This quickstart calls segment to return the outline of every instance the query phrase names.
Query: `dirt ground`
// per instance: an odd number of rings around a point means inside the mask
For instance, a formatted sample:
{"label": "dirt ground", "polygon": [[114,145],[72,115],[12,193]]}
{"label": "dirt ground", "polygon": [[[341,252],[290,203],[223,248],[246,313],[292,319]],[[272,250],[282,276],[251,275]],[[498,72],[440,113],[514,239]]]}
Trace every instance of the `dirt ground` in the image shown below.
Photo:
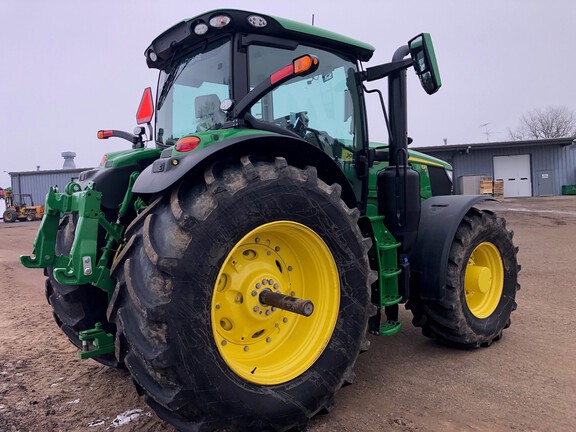
{"label": "dirt ground", "polygon": [[[396,336],[373,338],[370,352],[360,356],[356,366],[356,383],[337,392],[335,410],[330,414],[312,419],[310,432],[331,431],[576,431],[576,337],[575,324],[576,297],[571,276],[575,264],[576,222],[576,197],[564,197],[509,199],[495,206],[514,231],[519,253],[521,290],[517,295],[518,310],[513,313],[512,325],[504,334],[504,338],[490,347],[472,351],[461,351],[441,346],[425,338],[411,325],[409,312],[401,312],[404,329]],[[38,222],[0,224],[0,432],[55,431],[176,431],[156,416],[137,395],[127,372],[109,369],[94,362],[77,360],[75,349],[57,328],[44,297],[44,278],[41,270],[27,270],[19,264],[18,255],[30,253]]]}

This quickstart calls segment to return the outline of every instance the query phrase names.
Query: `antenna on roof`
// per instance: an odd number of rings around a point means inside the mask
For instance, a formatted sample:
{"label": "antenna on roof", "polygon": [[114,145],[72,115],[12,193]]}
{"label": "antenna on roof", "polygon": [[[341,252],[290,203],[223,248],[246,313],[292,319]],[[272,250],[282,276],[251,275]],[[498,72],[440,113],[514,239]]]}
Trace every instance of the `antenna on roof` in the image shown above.
{"label": "antenna on roof", "polygon": [[315,15],[313,13],[312,16],[312,20],[311,25],[314,26],[315,19]]}
{"label": "antenna on roof", "polygon": [[492,131],[488,129],[488,125],[492,123],[490,122],[482,124],[479,126],[485,129],[485,131],[483,132],[486,136],[486,142],[489,142],[489,138],[492,133]]}

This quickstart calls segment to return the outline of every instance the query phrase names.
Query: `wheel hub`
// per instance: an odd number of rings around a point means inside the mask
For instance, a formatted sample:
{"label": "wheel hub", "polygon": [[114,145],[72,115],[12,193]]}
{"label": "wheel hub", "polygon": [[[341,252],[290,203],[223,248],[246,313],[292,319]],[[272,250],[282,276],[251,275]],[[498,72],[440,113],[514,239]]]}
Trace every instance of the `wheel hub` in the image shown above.
{"label": "wheel hub", "polygon": [[504,280],[504,272],[501,255],[494,243],[484,242],[478,245],[471,254],[466,270],[465,277],[465,296],[467,305],[472,314],[481,319],[489,317],[494,312],[498,305],[502,296]]}
{"label": "wheel hub", "polygon": [[[271,385],[289,381],[307,370],[321,354],[331,337],[338,314],[340,291],[338,273],[335,262],[327,246],[315,232],[303,225],[288,221],[280,221],[263,225],[252,231],[236,244],[224,261],[215,286],[212,302],[212,325],[215,341],[224,360],[237,375],[252,382]],[[276,301],[298,296],[297,300],[303,302],[307,299],[317,308],[310,317],[289,311],[279,303],[274,306],[262,301],[269,292]]]}

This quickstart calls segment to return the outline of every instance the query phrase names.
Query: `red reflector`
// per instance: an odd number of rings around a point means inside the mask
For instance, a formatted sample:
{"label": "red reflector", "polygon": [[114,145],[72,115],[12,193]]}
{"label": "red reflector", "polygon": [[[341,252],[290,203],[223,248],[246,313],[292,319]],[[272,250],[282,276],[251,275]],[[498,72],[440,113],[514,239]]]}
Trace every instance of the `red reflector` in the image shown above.
{"label": "red reflector", "polygon": [[275,72],[270,76],[270,84],[274,84],[284,78],[289,76],[293,74],[294,69],[292,64],[290,64]]}
{"label": "red reflector", "polygon": [[109,130],[99,130],[97,134],[98,139],[106,139],[113,136],[113,131]]}
{"label": "red reflector", "polygon": [[186,137],[182,138],[176,143],[175,147],[176,151],[181,152],[186,152],[190,151],[194,149],[199,145],[200,141],[201,140],[197,137],[193,136],[189,137]]}
{"label": "red reflector", "polygon": [[152,97],[152,92],[150,86],[144,90],[144,91],[136,116],[137,124],[141,124],[148,123],[152,120],[154,109]]}
{"label": "red reflector", "polygon": [[100,165],[100,166],[104,166],[107,160],[107,154],[105,154],[102,158]]}

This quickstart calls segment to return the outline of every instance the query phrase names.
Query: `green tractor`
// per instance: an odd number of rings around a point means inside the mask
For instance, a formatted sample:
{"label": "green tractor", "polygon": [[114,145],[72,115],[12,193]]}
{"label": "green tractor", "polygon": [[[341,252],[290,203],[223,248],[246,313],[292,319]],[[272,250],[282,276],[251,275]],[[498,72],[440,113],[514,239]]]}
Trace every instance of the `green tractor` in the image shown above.
{"label": "green tractor", "polygon": [[[423,32],[398,49],[390,63],[364,68],[374,51],[372,46],[319,28],[261,14],[235,10],[215,10],[184,21],[161,33],[144,52],[149,67],[160,70],[156,100],[146,88],[137,115],[135,133],[102,129],[98,138],[121,137],[133,143],[129,150],[107,154],[99,167],[82,173],[78,182],[48,192],[44,217],[31,255],[20,258],[25,267],[46,269],[46,294],[59,327],[80,350],[80,357],[127,368],[145,399],[159,416],[183,431],[274,430],[304,430],[311,416],[332,409],[334,392],[354,379],[352,369],[359,353],[368,349],[367,333],[390,336],[399,330],[398,307],[405,303],[426,336],[455,347],[474,348],[491,345],[509,325],[517,288],[517,251],[503,219],[478,207],[485,196],[453,196],[450,164],[407,149],[406,70],[413,67],[426,93],[433,94],[442,86],[430,36]],[[388,77],[389,114],[384,113],[389,144],[370,143],[364,97],[370,91],[365,83]]]}

